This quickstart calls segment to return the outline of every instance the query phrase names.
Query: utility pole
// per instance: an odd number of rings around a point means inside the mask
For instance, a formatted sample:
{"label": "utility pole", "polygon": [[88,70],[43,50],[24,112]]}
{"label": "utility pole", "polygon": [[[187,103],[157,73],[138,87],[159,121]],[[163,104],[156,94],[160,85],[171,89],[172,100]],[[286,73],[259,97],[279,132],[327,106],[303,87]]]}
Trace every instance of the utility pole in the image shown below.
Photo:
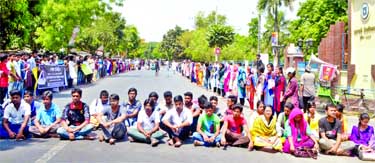
{"label": "utility pole", "polygon": [[261,15],[259,11],[258,16],[258,42],[257,53],[260,54],[261,52],[260,48],[261,44]]}

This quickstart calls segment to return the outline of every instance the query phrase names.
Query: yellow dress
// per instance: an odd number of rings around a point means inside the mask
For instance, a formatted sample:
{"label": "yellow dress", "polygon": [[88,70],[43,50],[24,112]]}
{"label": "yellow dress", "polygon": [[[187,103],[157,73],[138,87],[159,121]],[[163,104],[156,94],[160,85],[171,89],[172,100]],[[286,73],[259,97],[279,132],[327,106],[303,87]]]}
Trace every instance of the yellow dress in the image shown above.
{"label": "yellow dress", "polygon": [[315,113],[314,118],[310,118],[308,114],[306,113],[305,112],[304,117],[309,124],[309,126],[311,130],[313,135],[317,138],[319,138],[319,120],[322,118],[317,114],[319,113]]}
{"label": "yellow dress", "polygon": [[[259,147],[271,147],[275,150],[281,151],[282,147],[282,140],[277,136],[276,125],[276,117],[273,118],[270,124],[267,124],[267,122],[264,116],[264,115],[257,117],[254,122],[252,129],[250,131],[252,139],[253,143],[254,141],[254,146]],[[269,143],[272,142],[274,143]]]}

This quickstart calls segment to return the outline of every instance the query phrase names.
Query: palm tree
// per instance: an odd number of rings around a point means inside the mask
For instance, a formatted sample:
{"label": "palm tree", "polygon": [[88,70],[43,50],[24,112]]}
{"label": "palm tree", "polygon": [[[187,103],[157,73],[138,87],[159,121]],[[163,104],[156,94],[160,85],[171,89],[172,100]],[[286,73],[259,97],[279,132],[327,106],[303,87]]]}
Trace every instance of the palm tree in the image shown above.
{"label": "palm tree", "polygon": [[[274,31],[278,33],[278,37],[279,35],[279,22],[278,18],[279,8],[283,6],[287,7],[291,10],[293,9],[292,6],[293,8],[292,3],[296,0],[259,0],[258,3],[257,7],[259,12],[267,12],[274,17]],[[277,53],[275,57],[279,57]],[[278,43],[279,42],[275,43],[278,44]],[[279,40],[278,38],[277,40]],[[277,64],[279,64],[278,62]]]}

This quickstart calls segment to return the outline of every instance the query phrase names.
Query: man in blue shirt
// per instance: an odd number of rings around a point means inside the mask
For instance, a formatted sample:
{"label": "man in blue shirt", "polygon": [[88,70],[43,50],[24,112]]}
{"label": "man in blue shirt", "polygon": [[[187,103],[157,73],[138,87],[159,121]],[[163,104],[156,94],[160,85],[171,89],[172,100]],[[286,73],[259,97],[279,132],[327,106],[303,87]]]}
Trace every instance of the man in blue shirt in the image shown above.
{"label": "man in blue shirt", "polygon": [[26,102],[30,105],[31,109],[31,113],[30,118],[31,122],[31,126],[34,126],[34,123],[33,123],[37,113],[36,112],[41,108],[42,104],[39,102],[34,100],[33,92],[26,90],[24,93],[24,98],[25,102]]}
{"label": "man in blue shirt", "polygon": [[131,88],[128,90],[128,94],[129,100],[128,102],[124,104],[126,109],[127,114],[126,117],[127,117],[126,122],[126,126],[130,127],[137,123],[138,112],[141,110],[142,106],[142,103],[138,100],[136,98],[137,94],[137,90],[135,88]]}
{"label": "man in blue shirt", "polygon": [[55,137],[57,136],[56,132],[59,127],[60,127],[59,123],[60,123],[62,115],[60,110],[58,106],[52,102],[53,97],[53,93],[50,91],[45,91],[42,96],[44,106],[43,104],[36,114],[36,117],[34,121],[35,126],[30,127],[29,131],[35,135],[33,136],[40,137]]}

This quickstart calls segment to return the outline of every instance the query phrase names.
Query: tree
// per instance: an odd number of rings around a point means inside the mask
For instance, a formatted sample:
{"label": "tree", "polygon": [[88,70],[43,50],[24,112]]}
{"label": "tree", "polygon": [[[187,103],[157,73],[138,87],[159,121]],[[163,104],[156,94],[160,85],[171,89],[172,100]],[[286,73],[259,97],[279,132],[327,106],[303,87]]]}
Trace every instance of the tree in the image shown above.
{"label": "tree", "polygon": [[[290,7],[288,8],[292,9],[292,3],[295,1],[293,0],[259,0],[258,3],[257,7],[260,12],[268,12],[268,14],[273,16],[274,18],[274,32],[280,33],[279,28],[278,21],[279,23],[278,17],[279,13],[279,9],[281,6]],[[276,55],[275,57],[280,57]]]}
{"label": "tree", "polygon": [[195,27],[196,29],[200,29],[202,28],[206,29],[210,26],[215,24],[224,25],[226,24],[226,17],[223,15],[219,15],[221,14],[216,13],[216,11],[212,11],[211,13],[206,16],[205,16],[204,12],[198,12],[198,13],[195,17]]}
{"label": "tree", "polygon": [[33,23],[32,15],[29,10],[29,4],[28,0],[2,0],[0,3],[0,49],[13,49],[22,48],[28,44],[30,37],[31,32],[31,27]]}
{"label": "tree", "polygon": [[208,30],[207,35],[207,40],[209,44],[209,47],[214,48],[212,47],[217,47],[222,48],[228,45],[229,44],[233,43],[234,39],[234,34],[235,36],[234,30],[233,28],[229,26],[219,25],[211,25]]}
{"label": "tree", "polygon": [[331,24],[333,24],[339,21],[343,21],[347,24],[348,20],[347,12],[348,8],[348,0],[337,0],[333,1],[329,0],[307,0],[303,3],[302,3],[297,13],[298,19],[291,21],[289,28],[288,28],[291,34],[290,39],[291,42],[297,43],[298,39],[307,40],[305,39],[311,38],[314,40],[312,48],[309,48],[308,55],[312,52],[316,52],[319,44],[322,38],[324,38],[329,30]]}
{"label": "tree", "polygon": [[183,48],[182,47],[179,43],[179,39],[182,34],[183,34],[185,30],[178,26],[177,25],[174,29],[170,29],[163,37],[163,39],[161,43],[161,49],[160,47],[161,52],[165,52],[167,54],[168,58],[169,59],[173,59],[177,58],[178,55],[183,52]]}

